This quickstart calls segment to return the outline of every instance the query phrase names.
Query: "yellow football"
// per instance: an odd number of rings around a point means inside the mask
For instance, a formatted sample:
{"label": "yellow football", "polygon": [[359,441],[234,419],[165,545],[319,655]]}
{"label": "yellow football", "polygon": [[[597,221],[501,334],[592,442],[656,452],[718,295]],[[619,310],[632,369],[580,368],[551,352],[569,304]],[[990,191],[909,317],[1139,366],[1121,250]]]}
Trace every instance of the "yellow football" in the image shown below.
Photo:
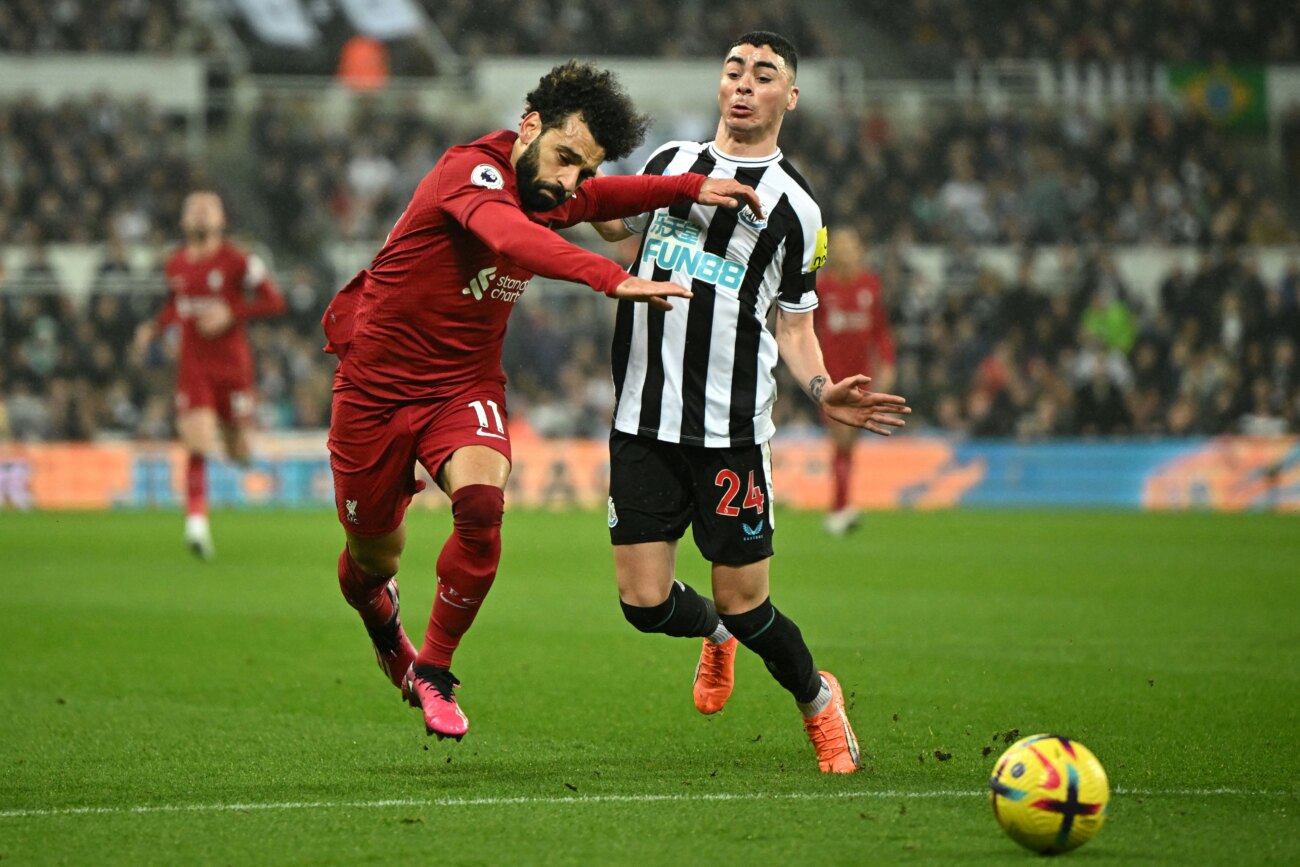
{"label": "yellow football", "polygon": [[1109,786],[1105,770],[1092,752],[1079,743],[1058,735],[1040,734],[1018,740],[997,760],[989,783],[992,808],[997,821],[1011,838],[1028,849],[1045,854],[1065,853],[1080,846],[1094,836],[1105,820],[1109,798]]}

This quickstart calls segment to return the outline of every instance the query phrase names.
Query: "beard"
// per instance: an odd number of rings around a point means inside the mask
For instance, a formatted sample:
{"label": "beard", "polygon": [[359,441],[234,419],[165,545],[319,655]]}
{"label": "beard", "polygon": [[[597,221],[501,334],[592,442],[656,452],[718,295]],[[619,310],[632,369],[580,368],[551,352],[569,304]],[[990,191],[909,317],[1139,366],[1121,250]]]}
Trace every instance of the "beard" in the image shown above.
{"label": "beard", "polygon": [[521,202],[525,210],[536,212],[554,209],[564,202],[566,195],[564,189],[558,184],[539,180],[540,164],[540,148],[530,146],[519,159],[516,165],[517,184]]}
{"label": "beard", "polygon": [[216,236],[218,232],[214,227],[208,226],[191,226],[183,227],[183,234],[186,240],[193,244],[201,244],[206,243],[212,238]]}

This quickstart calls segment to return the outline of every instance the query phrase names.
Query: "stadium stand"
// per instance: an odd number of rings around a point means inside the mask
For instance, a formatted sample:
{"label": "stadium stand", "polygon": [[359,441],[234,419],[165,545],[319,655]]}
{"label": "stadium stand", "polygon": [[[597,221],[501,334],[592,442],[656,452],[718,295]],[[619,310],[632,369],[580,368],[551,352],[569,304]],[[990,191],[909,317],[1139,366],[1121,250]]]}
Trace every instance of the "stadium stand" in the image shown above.
{"label": "stadium stand", "polygon": [[[1295,214],[1300,197],[1300,105],[1279,113],[1273,140],[1224,128],[1163,98],[1112,106],[1018,104],[1010,108],[948,98],[906,121],[874,101],[798,113],[784,132],[786,150],[820,192],[829,224],[854,223],[873,244],[899,345],[899,390],[917,407],[914,426],[974,436],[1165,435],[1295,431],[1300,422],[1300,258],[1264,275],[1257,250],[1300,245]],[[183,120],[142,101],[96,95],[50,103],[29,97],[0,101],[0,438],[19,441],[168,437],[171,347],[138,357],[129,350],[132,330],[161,302],[160,252],[171,242],[183,192],[213,182],[231,195],[238,239],[266,251],[290,304],[286,317],[253,326],[265,427],[322,428],[327,420],[332,357],[320,353],[319,316],[345,276],[327,251],[375,248],[423,175],[446,147],[483,129],[478,121],[430,112],[413,97],[355,98],[341,119],[308,101],[266,91],[196,154]],[[1221,5],[1187,2],[1008,3],[978,20],[943,0],[898,6],[872,0],[860,5],[871,21],[946,61],[1009,57],[1106,62],[1209,60],[1216,46],[1229,61],[1296,60],[1294,27],[1279,3]],[[494,54],[567,54],[596,43],[604,54],[674,58],[705,55],[737,28],[768,25],[792,34],[811,56],[832,51],[839,35],[795,0],[750,3],[745,21],[693,0],[629,5],[544,0],[516,3],[421,0],[420,8],[468,61]],[[514,418],[545,435],[602,435],[609,415],[609,309],[583,294],[542,290],[517,310],[506,353]],[[193,52],[211,44],[206,25],[179,3],[21,1],[0,6],[0,52]],[[1132,245],[1163,252],[1155,291],[1130,286],[1117,256]],[[65,274],[50,264],[50,244],[94,251],[86,291],[70,292]],[[778,403],[778,427],[790,433],[818,425],[810,406],[787,399]],[[357,30],[332,4],[322,32],[345,39]],[[1017,251],[1014,267],[996,267],[989,246]],[[259,39],[230,12],[238,35],[252,46]],[[923,268],[921,248],[942,265]]]}
{"label": "stadium stand", "polygon": [[604,55],[677,58],[709,55],[725,40],[750,29],[765,28],[786,34],[810,56],[827,54],[835,43],[833,28],[811,16],[806,5],[792,0],[758,0],[739,7],[684,0],[637,4],[614,4],[593,0],[441,0],[419,0],[443,33],[460,35],[464,53],[471,57],[487,54],[544,55],[591,54],[597,44]]}
{"label": "stadium stand", "polygon": [[901,40],[916,71],[943,76],[950,74],[954,60],[975,64],[999,60],[1045,59],[1053,62],[1172,63],[1217,61],[1295,63],[1300,57],[1300,49],[1294,3],[1284,0],[1243,3],[1220,3],[1177,0],[1013,0],[1009,2],[974,4],[953,0],[917,0],[904,5],[884,0],[864,0],[856,5],[877,27]]}
{"label": "stadium stand", "polygon": [[815,189],[832,191],[824,205],[832,222],[859,221],[868,237],[889,237],[906,225],[921,243],[949,242],[963,237],[977,243],[1277,243],[1286,229],[1278,227],[1284,203],[1262,192],[1272,187],[1230,138],[1203,119],[1156,103],[1097,119],[1081,108],[993,114],[974,103],[941,112],[916,134],[900,136],[869,114],[829,119],[804,117],[790,125],[788,150],[798,155]]}
{"label": "stadium stand", "polygon": [[[0,244],[36,238],[44,242],[100,242],[113,232],[131,243],[171,231],[171,224],[158,220],[176,213],[185,190],[208,181],[203,168],[188,157],[182,124],[143,101],[124,103],[101,95],[82,101],[69,100],[51,108],[29,98],[8,105],[0,104],[0,153],[4,167],[0,172]],[[78,130],[79,135],[67,135],[67,130]]]}
{"label": "stadium stand", "polygon": [[100,2],[85,0],[7,0],[0,8],[0,51],[23,53],[54,52],[132,52],[163,53],[196,48],[195,32],[181,14],[181,2],[149,0],[107,0]]}

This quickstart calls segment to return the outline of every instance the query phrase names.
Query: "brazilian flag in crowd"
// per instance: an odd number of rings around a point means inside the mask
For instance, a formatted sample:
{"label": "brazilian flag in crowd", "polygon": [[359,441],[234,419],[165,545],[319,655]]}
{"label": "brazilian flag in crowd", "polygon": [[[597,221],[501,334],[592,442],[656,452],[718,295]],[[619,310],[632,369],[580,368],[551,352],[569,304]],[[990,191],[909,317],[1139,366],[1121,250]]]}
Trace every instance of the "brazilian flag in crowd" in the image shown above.
{"label": "brazilian flag in crowd", "polygon": [[1268,121],[1266,90],[1267,70],[1262,66],[1194,65],[1169,65],[1167,69],[1170,91],[1181,95],[1191,106],[1222,127],[1256,131],[1266,129]]}

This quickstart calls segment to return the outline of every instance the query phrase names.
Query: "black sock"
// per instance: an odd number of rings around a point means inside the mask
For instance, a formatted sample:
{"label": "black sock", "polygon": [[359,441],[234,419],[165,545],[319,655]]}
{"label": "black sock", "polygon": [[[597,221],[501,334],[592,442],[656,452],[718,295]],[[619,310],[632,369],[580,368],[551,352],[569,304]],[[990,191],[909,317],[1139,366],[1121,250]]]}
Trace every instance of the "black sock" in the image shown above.
{"label": "black sock", "polygon": [[648,633],[660,633],[675,637],[706,637],[712,635],[718,626],[719,618],[712,600],[701,596],[688,585],[675,581],[666,601],[657,606],[645,607],[634,606],[620,602],[625,618],[640,631]]}
{"label": "black sock", "polygon": [[796,624],[777,610],[768,599],[754,609],[740,614],[722,614],[721,620],[740,643],[761,657],[769,671],[782,687],[788,690],[798,702],[807,703],[815,699],[821,689],[821,679],[810,652]]}

